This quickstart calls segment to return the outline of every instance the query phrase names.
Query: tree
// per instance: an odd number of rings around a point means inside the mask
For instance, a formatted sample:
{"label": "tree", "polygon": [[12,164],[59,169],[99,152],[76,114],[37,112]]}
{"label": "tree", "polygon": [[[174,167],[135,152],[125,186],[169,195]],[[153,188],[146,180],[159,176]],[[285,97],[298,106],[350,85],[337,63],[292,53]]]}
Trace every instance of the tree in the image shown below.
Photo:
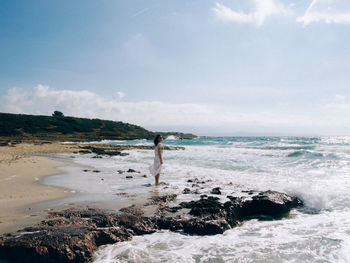
{"label": "tree", "polygon": [[54,113],[52,115],[53,117],[60,118],[64,117],[64,114],[62,112],[58,111],[54,111]]}

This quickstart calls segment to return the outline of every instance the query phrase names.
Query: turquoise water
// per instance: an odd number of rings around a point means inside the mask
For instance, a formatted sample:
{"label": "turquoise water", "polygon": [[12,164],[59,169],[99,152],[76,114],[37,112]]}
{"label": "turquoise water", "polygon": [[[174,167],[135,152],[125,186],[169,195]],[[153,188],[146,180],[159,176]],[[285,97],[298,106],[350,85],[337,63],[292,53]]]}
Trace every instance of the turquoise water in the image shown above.
{"label": "turquoise water", "polygon": [[[103,247],[96,253],[94,262],[303,262],[350,262],[350,137],[201,137],[190,140],[166,139],[162,144],[184,146],[185,151],[164,151],[164,168],[160,178],[170,185],[160,191],[171,191],[178,194],[178,201],[188,200],[199,196],[181,194],[184,187],[192,187],[186,180],[196,178],[211,182],[197,190],[202,194],[210,194],[211,189],[218,186],[222,188],[222,200],[227,195],[241,195],[243,190],[252,189],[263,191],[269,189],[283,192],[300,197],[306,203],[304,208],[292,211],[289,217],[279,221],[249,221],[220,235],[205,237],[191,236],[164,231],[150,235],[135,237],[131,241]],[[142,192],[142,185],[147,182],[154,183],[150,177],[131,181],[124,181],[112,173],[116,168],[125,170],[131,167],[146,174],[153,159],[153,151],[141,150],[130,150],[128,156],[102,159],[93,159],[83,155],[75,161],[95,166],[105,177],[104,183],[109,187],[111,193],[124,189],[137,189]],[[108,141],[112,144],[152,145],[152,141],[135,140],[133,141]],[[101,183],[101,192],[106,190]],[[143,191],[150,191],[146,187]]]}

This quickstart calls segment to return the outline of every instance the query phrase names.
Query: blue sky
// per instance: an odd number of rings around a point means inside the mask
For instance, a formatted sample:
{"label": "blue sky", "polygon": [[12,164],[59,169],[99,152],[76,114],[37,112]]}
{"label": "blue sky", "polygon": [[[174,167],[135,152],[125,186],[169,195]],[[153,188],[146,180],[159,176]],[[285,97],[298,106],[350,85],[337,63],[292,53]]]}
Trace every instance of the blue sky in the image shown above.
{"label": "blue sky", "polygon": [[0,111],[17,113],[50,114],[55,110],[61,110],[67,115],[94,117],[131,122],[153,130],[178,130],[205,135],[234,135],[238,134],[275,135],[347,135],[350,131],[350,37],[350,1],[342,0],[237,0],[119,1],[113,0],[37,1],[0,0]]}

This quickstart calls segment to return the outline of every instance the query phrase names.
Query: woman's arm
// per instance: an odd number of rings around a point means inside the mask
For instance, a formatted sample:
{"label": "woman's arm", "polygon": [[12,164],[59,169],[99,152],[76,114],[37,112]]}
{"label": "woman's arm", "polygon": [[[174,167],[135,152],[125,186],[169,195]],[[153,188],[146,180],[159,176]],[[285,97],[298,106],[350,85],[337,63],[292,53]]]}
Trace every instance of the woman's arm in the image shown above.
{"label": "woman's arm", "polygon": [[159,145],[158,150],[159,157],[160,159],[160,163],[163,164],[162,155],[162,145]]}

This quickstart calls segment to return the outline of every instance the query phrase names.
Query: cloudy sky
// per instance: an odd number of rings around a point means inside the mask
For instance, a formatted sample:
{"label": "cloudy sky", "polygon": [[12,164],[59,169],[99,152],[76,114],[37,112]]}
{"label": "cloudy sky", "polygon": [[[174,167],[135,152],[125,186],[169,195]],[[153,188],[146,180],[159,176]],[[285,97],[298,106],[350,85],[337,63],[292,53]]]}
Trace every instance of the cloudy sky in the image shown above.
{"label": "cloudy sky", "polygon": [[36,0],[29,1],[13,0],[0,0],[0,112],[50,114],[55,110],[60,110],[66,115],[117,120],[138,124],[152,130],[175,130],[208,135],[350,135],[350,0],[342,0],[142,0],[62,0],[58,1]]}

